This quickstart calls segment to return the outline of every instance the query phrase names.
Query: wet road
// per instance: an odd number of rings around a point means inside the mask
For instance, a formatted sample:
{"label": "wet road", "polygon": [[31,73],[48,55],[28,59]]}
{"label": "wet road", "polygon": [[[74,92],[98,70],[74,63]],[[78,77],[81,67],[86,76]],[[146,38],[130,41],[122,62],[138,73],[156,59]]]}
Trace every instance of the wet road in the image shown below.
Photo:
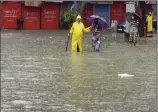
{"label": "wet road", "polygon": [[[2,95],[1,102],[1,112],[156,112],[156,38],[145,40],[141,39],[137,47],[132,47],[123,42],[122,36],[114,40],[107,34],[101,44],[101,52],[97,53],[91,51],[91,40],[90,35],[86,35],[84,40],[83,51],[82,53],[70,53],[70,47],[68,52],[65,52],[65,46],[67,38],[66,35],[66,31],[15,31],[8,30],[2,31],[1,46],[1,91]],[[134,75],[134,77],[120,77],[117,75],[123,73]]]}

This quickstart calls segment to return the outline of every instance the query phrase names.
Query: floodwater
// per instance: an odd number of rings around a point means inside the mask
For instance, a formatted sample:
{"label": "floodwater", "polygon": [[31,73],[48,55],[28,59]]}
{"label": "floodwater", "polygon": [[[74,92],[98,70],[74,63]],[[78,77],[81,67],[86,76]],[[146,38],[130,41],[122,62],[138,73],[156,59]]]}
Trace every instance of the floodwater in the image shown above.
{"label": "floodwater", "polygon": [[[65,48],[67,39],[67,31],[26,31],[6,30],[1,33],[1,112],[156,112],[156,38],[146,39],[140,39],[140,41],[136,47],[131,46],[124,42],[121,33],[117,39],[109,38],[110,34],[107,33],[101,42],[101,52],[91,52],[91,35],[84,35],[83,53],[71,53],[70,46],[70,42],[68,52],[65,52]],[[121,77],[117,74],[128,74],[133,77]]]}

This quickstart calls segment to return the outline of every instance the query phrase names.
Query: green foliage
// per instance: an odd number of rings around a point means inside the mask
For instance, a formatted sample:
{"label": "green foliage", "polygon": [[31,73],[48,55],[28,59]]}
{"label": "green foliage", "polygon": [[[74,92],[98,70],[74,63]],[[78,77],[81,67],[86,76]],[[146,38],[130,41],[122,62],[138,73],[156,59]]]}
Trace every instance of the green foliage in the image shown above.
{"label": "green foliage", "polygon": [[66,24],[70,27],[75,20],[75,12],[72,10],[68,10],[68,11],[64,13],[63,19],[65,24]]}

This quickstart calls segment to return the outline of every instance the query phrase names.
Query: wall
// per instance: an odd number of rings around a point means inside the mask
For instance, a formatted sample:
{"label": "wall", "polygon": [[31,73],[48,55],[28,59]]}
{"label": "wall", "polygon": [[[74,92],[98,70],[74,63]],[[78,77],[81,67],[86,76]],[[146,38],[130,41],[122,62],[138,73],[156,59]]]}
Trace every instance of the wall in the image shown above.
{"label": "wall", "polygon": [[10,29],[17,28],[17,19],[21,17],[21,3],[19,2],[3,2],[2,5],[2,16],[1,14],[2,18],[1,17],[2,21],[2,28],[5,29],[9,29],[12,28]]}
{"label": "wall", "polygon": [[95,15],[97,15],[104,18],[109,26],[110,24],[110,6],[108,5],[99,4],[95,5]]}
{"label": "wall", "polygon": [[89,19],[87,18],[94,14],[94,5],[92,4],[87,4],[85,7],[84,11],[82,16],[83,22],[85,26],[86,27],[90,26],[90,24],[87,19]]}
{"label": "wall", "polygon": [[55,3],[48,3],[42,6],[42,19],[41,23],[42,25],[42,29],[59,29],[59,19],[60,17],[59,4]]}
{"label": "wall", "polygon": [[39,30],[40,28],[40,7],[34,7],[26,6],[28,7],[23,6],[22,9],[22,17],[24,20],[24,24],[23,29],[28,30]]}
{"label": "wall", "polygon": [[123,21],[125,20],[125,9],[126,11],[124,2],[114,2],[114,4],[110,5],[110,21],[115,20],[116,21],[120,21],[118,22]]}

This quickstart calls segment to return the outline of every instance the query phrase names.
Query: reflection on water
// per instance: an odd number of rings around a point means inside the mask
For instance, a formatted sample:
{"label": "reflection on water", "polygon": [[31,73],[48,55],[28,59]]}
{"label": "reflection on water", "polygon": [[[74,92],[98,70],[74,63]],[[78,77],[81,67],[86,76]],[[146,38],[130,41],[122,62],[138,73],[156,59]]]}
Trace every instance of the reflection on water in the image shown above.
{"label": "reflection on water", "polygon": [[72,53],[71,57],[70,58],[70,68],[71,68],[69,72],[69,80],[68,82],[70,83],[68,83],[71,87],[68,93],[70,97],[70,99],[72,102],[72,103],[80,105],[84,103],[85,101],[85,97],[88,97],[84,94],[82,93],[86,92],[84,90],[84,82],[85,80],[84,75],[87,75],[85,74],[84,73],[84,67],[85,69],[84,62],[84,58],[82,53]]}
{"label": "reflection on water", "polygon": [[73,75],[74,74],[75,75],[82,74],[84,70],[85,66],[84,65],[84,58],[82,53],[78,53],[72,52],[72,54],[70,58],[71,70],[71,74]]}

